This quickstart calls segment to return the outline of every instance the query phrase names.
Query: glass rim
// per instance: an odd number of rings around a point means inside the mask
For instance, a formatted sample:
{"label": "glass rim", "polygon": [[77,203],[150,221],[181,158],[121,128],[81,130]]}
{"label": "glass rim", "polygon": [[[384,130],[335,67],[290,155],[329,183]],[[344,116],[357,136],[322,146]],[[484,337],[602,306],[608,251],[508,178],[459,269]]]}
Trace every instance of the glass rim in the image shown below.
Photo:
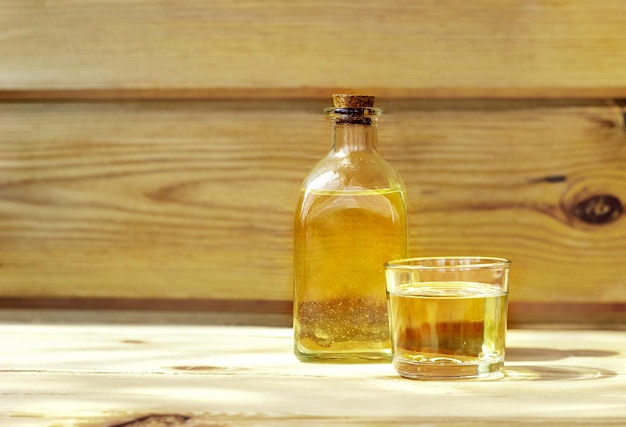
{"label": "glass rim", "polygon": [[[449,269],[449,270],[464,269],[497,268],[508,268],[511,264],[510,260],[502,257],[480,256],[434,256],[430,257],[418,257],[399,259],[389,261],[384,264],[385,269],[432,270]],[[434,264],[428,264],[429,261],[456,261],[467,260],[471,263],[459,263],[438,265]]]}

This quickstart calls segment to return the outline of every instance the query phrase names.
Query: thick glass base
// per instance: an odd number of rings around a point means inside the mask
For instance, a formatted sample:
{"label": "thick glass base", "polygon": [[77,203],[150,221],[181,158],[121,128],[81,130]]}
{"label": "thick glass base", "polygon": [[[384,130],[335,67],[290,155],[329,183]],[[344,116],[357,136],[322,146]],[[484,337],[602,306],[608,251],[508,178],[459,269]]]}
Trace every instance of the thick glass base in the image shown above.
{"label": "thick glass base", "polygon": [[328,352],[304,353],[296,349],[294,353],[301,362],[310,363],[362,364],[369,363],[390,363],[392,359],[391,351],[377,351],[356,353]]}
{"label": "thick glass base", "polygon": [[501,376],[504,363],[503,358],[487,360],[479,360],[470,362],[458,360],[451,357],[441,357],[424,361],[418,361],[402,358],[397,356],[393,358],[393,366],[402,377],[413,379],[458,379],[484,377],[494,377]]}

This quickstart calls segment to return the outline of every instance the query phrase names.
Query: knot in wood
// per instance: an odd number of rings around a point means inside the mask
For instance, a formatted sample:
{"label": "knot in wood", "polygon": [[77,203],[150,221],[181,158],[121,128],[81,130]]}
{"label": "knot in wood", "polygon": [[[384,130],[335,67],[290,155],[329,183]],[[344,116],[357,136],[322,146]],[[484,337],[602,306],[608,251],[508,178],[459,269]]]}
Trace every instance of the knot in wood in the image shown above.
{"label": "knot in wood", "polygon": [[615,221],[620,217],[624,210],[623,204],[621,202],[618,198],[612,195],[598,195],[587,198],[575,205],[572,211],[573,215],[581,220],[590,224],[606,224]]}
{"label": "knot in wood", "polygon": [[112,425],[109,427],[167,427],[184,426],[191,418],[190,416],[175,414],[151,415],[144,416],[119,424]]}

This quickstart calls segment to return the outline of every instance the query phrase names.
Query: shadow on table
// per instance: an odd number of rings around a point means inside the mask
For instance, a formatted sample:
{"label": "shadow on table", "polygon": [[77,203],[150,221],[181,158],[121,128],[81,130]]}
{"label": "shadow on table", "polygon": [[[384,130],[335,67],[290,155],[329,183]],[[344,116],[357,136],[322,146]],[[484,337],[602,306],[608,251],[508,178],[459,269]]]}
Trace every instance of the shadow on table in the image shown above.
{"label": "shadow on table", "polygon": [[584,357],[597,358],[614,356],[619,354],[613,351],[586,349],[559,350],[547,348],[514,347],[506,349],[506,363],[504,371],[504,378],[511,380],[550,381],[563,381],[594,380],[614,377],[618,374],[611,370],[592,367],[579,366],[529,365],[516,364],[519,362],[547,362],[566,359],[572,357]]}
{"label": "shadow on table", "polygon": [[618,355],[618,352],[602,350],[584,349],[559,350],[555,349],[545,348],[520,347],[514,347],[510,348],[506,348],[506,360],[511,362],[524,361],[549,361],[560,360],[572,357],[592,357],[596,358],[601,357],[608,357]]}
{"label": "shadow on table", "polygon": [[611,370],[598,368],[579,366],[543,366],[521,365],[505,366],[502,379],[516,381],[570,381],[595,380],[611,378],[617,376],[617,373]]}

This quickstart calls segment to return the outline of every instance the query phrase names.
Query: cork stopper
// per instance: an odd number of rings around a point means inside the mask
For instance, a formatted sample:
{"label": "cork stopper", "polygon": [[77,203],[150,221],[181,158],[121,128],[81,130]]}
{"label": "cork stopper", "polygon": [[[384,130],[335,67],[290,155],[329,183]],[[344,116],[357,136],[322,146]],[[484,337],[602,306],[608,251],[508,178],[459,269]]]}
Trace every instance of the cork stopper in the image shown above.
{"label": "cork stopper", "polygon": [[333,94],[333,103],[336,108],[373,108],[375,96],[365,95],[343,94]]}
{"label": "cork stopper", "polygon": [[333,119],[335,124],[370,125],[375,122],[376,116],[380,115],[383,110],[373,107],[375,97],[370,95],[346,94],[333,94],[333,107],[326,108],[324,111]]}

